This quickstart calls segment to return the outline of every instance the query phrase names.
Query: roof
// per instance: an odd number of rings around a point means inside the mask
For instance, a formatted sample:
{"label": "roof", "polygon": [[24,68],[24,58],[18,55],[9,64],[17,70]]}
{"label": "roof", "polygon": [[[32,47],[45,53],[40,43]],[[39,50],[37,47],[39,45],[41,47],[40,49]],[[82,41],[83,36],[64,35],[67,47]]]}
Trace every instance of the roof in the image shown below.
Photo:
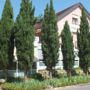
{"label": "roof", "polygon": [[[58,16],[61,16],[61,19],[65,17],[66,15],[70,13],[78,7],[80,7],[82,9],[83,8],[85,10],[88,17],[89,18],[90,18],[90,14],[81,3],[77,3],[73,5],[55,14]],[[35,25],[36,35],[39,35],[37,34],[41,35],[40,31],[41,33],[41,30],[40,30],[42,26],[42,22],[37,22]]]}
{"label": "roof", "polygon": [[89,13],[81,3],[76,3],[78,4],[75,4],[61,11],[55,14],[58,16],[62,15],[63,16],[62,19],[64,17],[71,12],[78,7],[80,7],[82,10],[82,8],[85,9],[86,13],[90,19],[90,14]]}
{"label": "roof", "polygon": [[35,31],[37,29],[41,29],[42,25],[42,23],[41,22],[37,22],[35,25]]}
{"label": "roof", "polygon": [[42,24],[41,22],[37,22],[34,27],[35,27],[35,35],[37,36],[41,36],[41,32]]}

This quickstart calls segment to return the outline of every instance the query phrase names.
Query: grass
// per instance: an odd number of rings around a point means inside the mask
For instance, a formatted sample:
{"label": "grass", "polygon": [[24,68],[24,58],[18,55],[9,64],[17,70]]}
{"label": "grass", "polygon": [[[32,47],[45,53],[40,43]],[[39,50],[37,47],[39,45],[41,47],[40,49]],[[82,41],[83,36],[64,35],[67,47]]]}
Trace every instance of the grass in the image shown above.
{"label": "grass", "polygon": [[59,78],[61,79],[55,78],[41,81],[32,79],[28,81],[24,82],[16,82],[12,83],[14,82],[10,83],[6,83],[1,86],[4,90],[43,90],[49,86],[56,87],[61,87],[70,85],[74,85],[79,84],[86,83],[90,82],[90,75],[86,76],[74,76],[70,78],[65,77],[67,78]]}

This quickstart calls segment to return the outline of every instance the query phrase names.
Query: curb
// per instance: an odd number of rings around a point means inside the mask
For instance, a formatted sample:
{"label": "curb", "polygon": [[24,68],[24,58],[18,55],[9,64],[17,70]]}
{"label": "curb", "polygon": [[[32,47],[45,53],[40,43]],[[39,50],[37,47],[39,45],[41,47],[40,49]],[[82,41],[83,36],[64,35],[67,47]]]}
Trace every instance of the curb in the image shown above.
{"label": "curb", "polygon": [[90,85],[90,83],[83,83],[85,84],[80,84],[68,86],[59,87],[55,88],[50,88],[44,90],[62,90],[70,88],[75,87],[83,86]]}

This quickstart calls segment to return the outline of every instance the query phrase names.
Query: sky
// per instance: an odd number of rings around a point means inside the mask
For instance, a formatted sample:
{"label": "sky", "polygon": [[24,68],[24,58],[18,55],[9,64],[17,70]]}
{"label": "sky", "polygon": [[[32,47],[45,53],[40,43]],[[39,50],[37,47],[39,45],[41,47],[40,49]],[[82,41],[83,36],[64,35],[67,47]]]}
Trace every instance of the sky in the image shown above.
{"label": "sky", "polygon": [[[77,3],[81,2],[87,10],[88,11],[90,12],[90,0],[53,0],[54,6],[54,10],[55,8],[56,13],[62,10],[63,10],[68,7],[76,3]],[[47,6],[45,5],[51,1],[49,0],[32,0],[33,4],[33,5],[35,8],[35,16],[38,16],[43,15],[45,7]],[[14,21],[16,19],[17,15],[18,15],[20,10],[20,6],[21,0],[11,0],[11,3],[13,8],[14,16]],[[0,20],[2,16],[2,13],[4,6],[6,0],[0,0]]]}

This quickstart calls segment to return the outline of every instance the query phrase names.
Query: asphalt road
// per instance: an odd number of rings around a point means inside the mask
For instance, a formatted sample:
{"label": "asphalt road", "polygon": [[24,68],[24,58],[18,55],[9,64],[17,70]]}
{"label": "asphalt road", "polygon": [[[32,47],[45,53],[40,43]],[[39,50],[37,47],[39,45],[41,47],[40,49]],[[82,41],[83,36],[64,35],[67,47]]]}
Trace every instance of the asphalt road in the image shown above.
{"label": "asphalt road", "polygon": [[53,90],[90,90],[90,84],[86,84],[88,85],[83,85],[71,86],[61,88],[57,88]]}

